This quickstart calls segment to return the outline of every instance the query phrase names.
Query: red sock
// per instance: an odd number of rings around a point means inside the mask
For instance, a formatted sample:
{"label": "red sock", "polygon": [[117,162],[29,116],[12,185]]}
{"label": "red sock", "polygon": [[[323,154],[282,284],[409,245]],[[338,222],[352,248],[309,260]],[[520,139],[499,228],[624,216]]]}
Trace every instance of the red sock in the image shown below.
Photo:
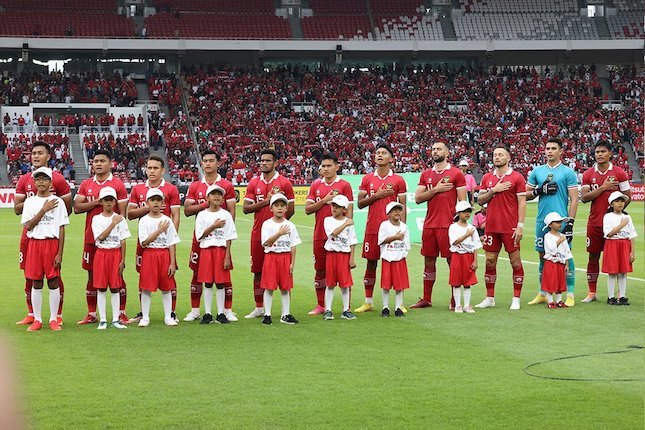
{"label": "red sock", "polygon": [[64,284],[62,278],[59,277],[59,283],[60,301],[58,310],[58,314],[60,317],[63,313],[64,290]]}
{"label": "red sock", "polygon": [[513,266],[513,279],[514,297],[519,298],[521,293],[522,288],[524,279],[524,272],[523,265],[521,263],[517,266]]}
{"label": "red sock", "polygon": [[97,301],[97,291],[92,286],[92,281],[88,280],[86,287],[86,300],[89,313],[96,313]]}
{"label": "red sock", "polygon": [[27,279],[25,281],[25,296],[28,309],[28,313],[33,316],[33,308],[31,300],[31,292],[33,284],[33,280]]}
{"label": "red sock", "polygon": [[225,290],[224,308],[227,310],[231,310],[232,308],[233,296],[232,284],[231,283],[227,283],[224,288]]}
{"label": "red sock", "polygon": [[487,292],[487,297],[494,297],[495,292],[496,274],[496,267],[490,267],[486,266],[485,271],[485,284]]}
{"label": "red sock", "polygon": [[326,285],[326,275],[321,275],[315,274],[314,285],[317,298],[317,302],[318,306],[324,307],[324,300]]}
{"label": "red sock", "polygon": [[364,276],[365,293],[365,297],[368,298],[372,298],[373,296],[373,292],[375,284],[376,272],[377,271],[373,270],[366,269]]}
{"label": "red sock", "polygon": [[191,307],[197,310],[200,306],[201,299],[203,286],[200,282],[197,281],[197,272],[193,271],[193,276],[191,282],[190,289],[191,303]]}
{"label": "red sock", "polygon": [[119,310],[120,308],[121,313],[125,313],[127,301],[127,290],[125,284],[123,284],[123,286],[119,289],[120,305]]}
{"label": "red sock", "polygon": [[432,264],[424,267],[423,280],[423,299],[431,303],[432,301],[432,296],[433,288],[436,278],[436,264]]}
{"label": "red sock", "polygon": [[171,311],[174,312],[176,311],[177,294],[177,290],[175,289],[173,290],[171,290],[171,296],[172,304]]}
{"label": "red sock", "polygon": [[596,293],[598,276],[599,276],[600,266],[599,261],[589,261],[587,267],[587,274],[588,288],[590,293]]}
{"label": "red sock", "polygon": [[257,308],[263,307],[263,290],[260,285],[261,285],[261,281],[259,280],[254,280],[253,283],[253,287],[255,302]]}

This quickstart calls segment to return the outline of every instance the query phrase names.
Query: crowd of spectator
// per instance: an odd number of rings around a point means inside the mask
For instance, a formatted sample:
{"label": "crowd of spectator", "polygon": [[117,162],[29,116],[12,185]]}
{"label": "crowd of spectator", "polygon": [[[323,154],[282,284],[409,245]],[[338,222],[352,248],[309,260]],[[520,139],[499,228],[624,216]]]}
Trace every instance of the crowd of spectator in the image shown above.
{"label": "crowd of spectator", "polygon": [[38,141],[43,141],[49,144],[52,150],[51,158],[49,167],[62,173],[65,178],[73,184],[75,181],[75,176],[74,161],[70,153],[69,142],[68,136],[60,134],[16,134],[11,137],[3,134],[0,140],[0,152],[4,153],[7,163],[7,176],[13,185],[15,184],[21,175],[30,172],[31,168],[30,161],[32,143]]}
{"label": "crowd of spectator", "polygon": [[131,134],[126,137],[116,137],[112,134],[102,135],[88,134],[82,137],[82,141],[88,160],[93,158],[94,154],[97,150],[102,149],[110,151],[113,154],[112,169],[113,174],[125,182],[142,181],[145,179],[145,162],[149,154],[149,145],[146,137],[138,134]]}

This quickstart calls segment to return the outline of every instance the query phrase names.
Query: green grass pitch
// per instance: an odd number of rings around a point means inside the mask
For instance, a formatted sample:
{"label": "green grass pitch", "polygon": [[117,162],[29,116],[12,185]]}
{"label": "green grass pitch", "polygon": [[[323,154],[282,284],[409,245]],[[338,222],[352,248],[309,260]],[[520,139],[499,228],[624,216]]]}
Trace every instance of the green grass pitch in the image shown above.
{"label": "green grass pitch", "polygon": [[[591,428],[642,429],[644,420],[643,397],[643,351],[575,358],[538,365],[531,371],[544,376],[586,379],[641,379],[635,382],[569,381],[533,378],[522,372],[527,365],[560,357],[623,350],[629,345],[643,345],[644,264],[643,203],[634,203],[629,209],[639,231],[635,268],[627,283],[631,307],[606,306],[606,276],[599,278],[599,303],[585,304],[579,302],[586,294],[585,271],[577,270],[575,308],[553,310],[525,304],[537,293],[537,253],[532,249],[535,205],[530,204],[522,253],[526,275],[520,312],[509,311],[512,287],[508,260],[499,260],[496,308],[479,310],[473,315],[458,315],[448,312],[447,265],[440,262],[432,309],[410,310],[406,318],[381,318],[378,312],[358,315],[357,321],[329,320],[305,315],[314,304],[311,240],[313,220],[299,207],[293,219],[304,241],[298,250],[291,312],[302,322],[296,326],[277,324],[269,327],[241,318],[252,309],[253,301],[247,249],[252,217],[238,213],[238,239],[234,244],[234,308],[241,320],[228,326],[182,323],[175,329],[163,326],[160,296],[154,295],[151,327],[99,332],[96,327],[75,325],[85,312],[85,273],[80,266],[84,216],[74,216],[68,229],[63,271],[66,286],[64,331],[29,333],[14,322],[24,317],[23,278],[16,261],[20,226],[11,209],[0,210],[0,254],[6,273],[2,276],[3,292],[0,302],[0,334],[12,351],[19,375],[19,391],[29,424],[38,429],[81,429],[334,428]],[[178,249],[178,316],[183,317],[190,308],[188,256],[194,218],[182,219]],[[578,268],[586,268],[585,225],[589,205],[580,205],[573,251]],[[405,295],[408,306],[421,294],[422,259],[416,245],[408,258],[412,287]],[[129,240],[126,276],[129,288],[128,314],[137,312],[137,280],[133,265],[134,241]],[[358,257],[352,305],[357,307],[363,299],[362,276],[365,263]],[[479,283],[472,292],[474,304],[484,298],[483,259],[480,255]],[[333,308],[338,315],[341,297],[337,292]],[[275,299],[273,313],[279,313],[280,301]],[[376,306],[380,306],[380,290],[375,291]],[[45,297],[44,316],[49,314]]]}

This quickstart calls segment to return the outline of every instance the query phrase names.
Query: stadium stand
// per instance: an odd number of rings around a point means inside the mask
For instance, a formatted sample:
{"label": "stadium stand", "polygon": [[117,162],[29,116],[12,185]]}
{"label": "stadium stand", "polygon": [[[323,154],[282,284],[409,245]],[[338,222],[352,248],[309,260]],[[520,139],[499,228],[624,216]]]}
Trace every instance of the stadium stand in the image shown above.
{"label": "stadium stand", "polygon": [[111,151],[113,158],[113,165],[112,170],[114,175],[121,180],[128,186],[138,183],[143,183],[145,176],[143,166],[149,154],[149,146],[145,136],[141,136],[137,134],[131,134],[125,137],[116,137],[111,134],[98,135],[94,134],[86,134],[82,136],[82,141],[88,160],[92,159],[94,152],[100,149],[105,149]]}
{"label": "stadium stand", "polygon": [[613,38],[641,38],[645,37],[645,32],[643,26],[643,17],[645,13],[645,6],[641,0],[614,0],[614,5],[617,10],[617,15],[607,17],[607,22],[610,33]]}
{"label": "stadium stand", "polygon": [[132,37],[135,33],[133,23],[128,19],[113,12],[91,10],[80,13],[73,13],[63,10],[32,9],[28,13],[11,10],[0,13],[0,35],[7,36],[16,36],[95,37],[99,38],[112,37]]}
{"label": "stadium stand", "polygon": [[252,15],[245,14],[183,13],[169,13],[163,12],[146,18],[145,23],[148,33],[148,37],[214,38],[229,39],[289,39],[291,35],[288,21],[280,17],[263,14]]}
{"label": "stadium stand", "polygon": [[387,40],[443,40],[443,34],[441,26],[437,16],[429,15],[425,13],[425,7],[417,0],[409,0],[398,2],[388,2],[384,0],[370,0],[371,12],[374,17],[375,27],[374,32],[376,39]]}
{"label": "stadium stand", "polygon": [[7,176],[14,187],[21,175],[30,171],[31,145],[36,141],[44,141],[49,144],[52,150],[52,158],[50,162],[50,167],[62,173],[70,183],[74,183],[74,174],[73,170],[74,162],[71,157],[69,146],[69,139],[67,135],[61,134],[22,134],[2,135],[2,145],[7,162]]}

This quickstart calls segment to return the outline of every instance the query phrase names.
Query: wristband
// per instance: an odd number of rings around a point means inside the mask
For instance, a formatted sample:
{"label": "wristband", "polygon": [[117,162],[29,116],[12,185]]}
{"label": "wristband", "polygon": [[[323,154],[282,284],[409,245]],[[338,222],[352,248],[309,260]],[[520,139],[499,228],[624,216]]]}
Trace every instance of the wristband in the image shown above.
{"label": "wristband", "polygon": [[524,223],[522,222],[518,222],[517,225],[518,228],[522,228],[524,227]]}
{"label": "wristband", "polygon": [[537,188],[536,188],[531,191],[533,192],[531,192],[533,197],[537,197],[540,194]]}

